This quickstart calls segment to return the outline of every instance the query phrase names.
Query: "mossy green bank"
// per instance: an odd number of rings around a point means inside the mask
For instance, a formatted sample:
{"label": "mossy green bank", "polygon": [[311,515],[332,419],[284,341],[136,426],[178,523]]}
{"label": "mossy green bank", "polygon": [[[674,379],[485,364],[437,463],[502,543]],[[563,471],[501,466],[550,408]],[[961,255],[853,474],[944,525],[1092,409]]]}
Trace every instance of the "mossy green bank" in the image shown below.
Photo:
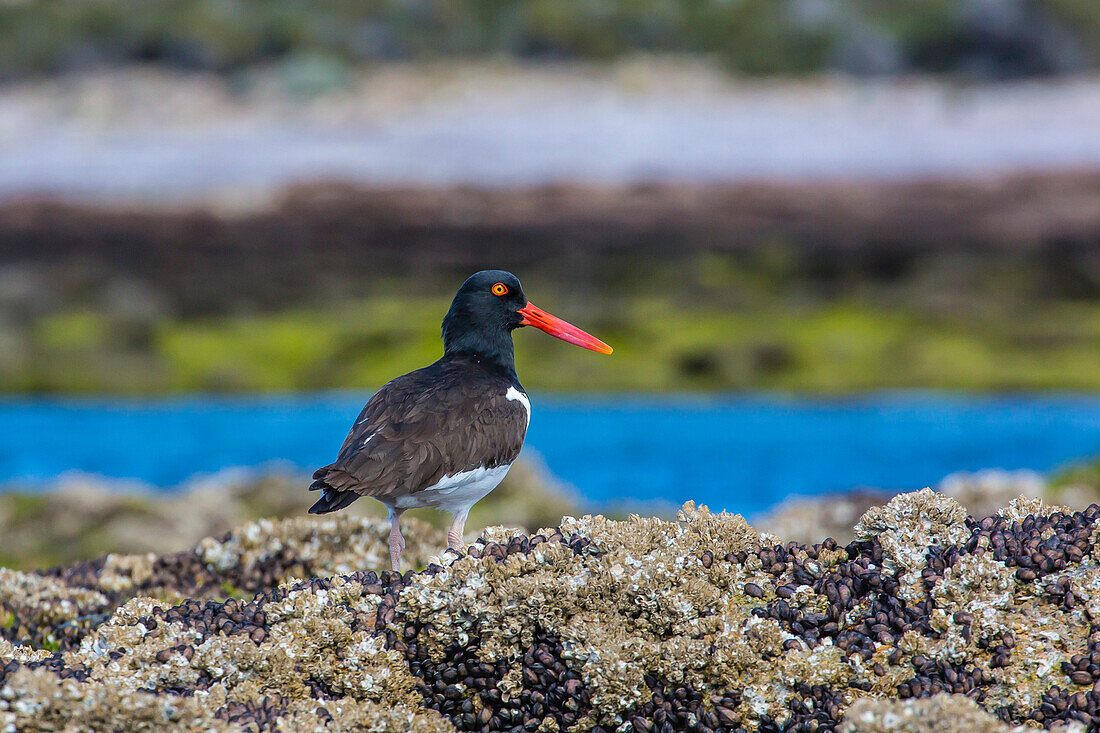
{"label": "mossy green bank", "polygon": [[[833,394],[865,390],[905,388],[960,390],[1100,390],[1100,303],[1039,303],[974,312],[885,307],[855,299],[805,306],[775,301],[762,306],[736,309],[678,302],[666,296],[637,296],[615,304],[614,310],[573,317],[570,305],[544,296],[537,300],[613,345],[615,353],[608,359],[564,345],[528,329],[516,333],[518,371],[529,389],[571,392],[773,390]],[[439,323],[449,303],[445,297],[377,297],[325,308],[312,307],[214,318],[162,319],[138,330],[107,313],[79,310],[43,316],[24,337],[24,347],[0,362],[0,389],[9,392],[153,394],[191,391],[258,392],[277,390],[375,389],[397,375],[429,363],[440,356]]]}

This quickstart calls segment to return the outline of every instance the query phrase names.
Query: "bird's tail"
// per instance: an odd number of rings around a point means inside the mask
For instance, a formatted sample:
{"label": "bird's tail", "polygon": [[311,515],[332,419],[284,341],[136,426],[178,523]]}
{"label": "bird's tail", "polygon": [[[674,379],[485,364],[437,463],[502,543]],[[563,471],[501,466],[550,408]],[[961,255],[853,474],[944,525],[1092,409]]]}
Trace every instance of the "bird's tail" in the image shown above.
{"label": "bird's tail", "polygon": [[327,466],[316,471],[313,475],[314,481],[309,487],[310,491],[321,490],[322,494],[319,500],[311,506],[308,512],[312,514],[322,514],[343,509],[361,496],[356,491],[339,488],[349,484],[348,478],[354,480],[349,474],[331,466]]}

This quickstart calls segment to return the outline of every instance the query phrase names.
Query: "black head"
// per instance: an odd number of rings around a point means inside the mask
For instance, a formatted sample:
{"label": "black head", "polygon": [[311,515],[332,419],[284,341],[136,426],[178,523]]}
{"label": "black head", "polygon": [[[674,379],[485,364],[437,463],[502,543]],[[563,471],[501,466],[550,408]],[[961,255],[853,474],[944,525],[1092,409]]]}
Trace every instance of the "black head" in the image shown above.
{"label": "black head", "polygon": [[514,376],[514,355],[511,331],[522,326],[532,326],[563,340],[601,353],[610,354],[612,349],[602,342],[574,326],[539,309],[528,301],[518,278],[509,272],[498,270],[485,270],[475,274],[466,280],[454,298],[442,325],[442,333],[446,355],[463,354],[475,357],[480,362],[499,365]]}
{"label": "black head", "polygon": [[500,270],[486,270],[474,274],[465,281],[455,296],[442,325],[442,333],[446,353],[463,353],[511,364],[513,349],[510,332],[522,324],[523,316],[518,311],[528,304],[520,282],[512,273]]}

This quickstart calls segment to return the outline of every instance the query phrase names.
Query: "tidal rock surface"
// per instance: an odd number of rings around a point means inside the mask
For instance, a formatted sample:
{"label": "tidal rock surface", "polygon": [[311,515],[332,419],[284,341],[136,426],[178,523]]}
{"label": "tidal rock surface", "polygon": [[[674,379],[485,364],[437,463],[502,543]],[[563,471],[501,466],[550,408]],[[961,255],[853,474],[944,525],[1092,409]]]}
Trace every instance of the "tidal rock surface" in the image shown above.
{"label": "tidal rock surface", "polygon": [[560,526],[530,535],[492,528],[462,555],[427,556],[444,542],[424,525],[410,528],[408,558],[427,569],[401,574],[371,570],[384,563],[386,526],[377,520],[316,518],[252,523],[179,555],[111,557],[39,573],[0,572],[0,730],[58,730],[78,718],[90,729],[473,731],[808,731],[1011,730],[1019,726],[1093,728],[1100,724],[1100,505],[1076,512],[1022,497],[988,518],[971,517],[955,499],[928,490],[900,496],[862,515],[852,542],[789,543],[755,530],[742,517],[685,505],[675,521],[636,517],[619,523],[600,516],[564,517]]}

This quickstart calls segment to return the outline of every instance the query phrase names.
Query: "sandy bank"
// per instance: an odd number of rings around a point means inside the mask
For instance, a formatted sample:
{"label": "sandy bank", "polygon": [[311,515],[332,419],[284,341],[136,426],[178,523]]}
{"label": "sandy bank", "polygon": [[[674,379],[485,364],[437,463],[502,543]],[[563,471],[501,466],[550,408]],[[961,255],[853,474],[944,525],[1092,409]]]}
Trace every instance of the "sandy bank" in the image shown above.
{"label": "sandy bank", "polygon": [[679,182],[857,178],[876,181],[1100,166],[1100,83],[1095,78],[969,86],[918,79],[872,82],[825,78],[795,82],[744,82],[703,64],[644,59],[608,65],[413,64],[380,66],[355,78],[342,90],[310,98],[289,96],[270,73],[231,87],[216,77],[138,69],[73,77],[0,89],[0,198],[37,191],[66,196],[170,202],[189,200],[256,202],[290,182],[335,177],[378,186],[527,186],[564,181],[627,184],[642,181]]}

